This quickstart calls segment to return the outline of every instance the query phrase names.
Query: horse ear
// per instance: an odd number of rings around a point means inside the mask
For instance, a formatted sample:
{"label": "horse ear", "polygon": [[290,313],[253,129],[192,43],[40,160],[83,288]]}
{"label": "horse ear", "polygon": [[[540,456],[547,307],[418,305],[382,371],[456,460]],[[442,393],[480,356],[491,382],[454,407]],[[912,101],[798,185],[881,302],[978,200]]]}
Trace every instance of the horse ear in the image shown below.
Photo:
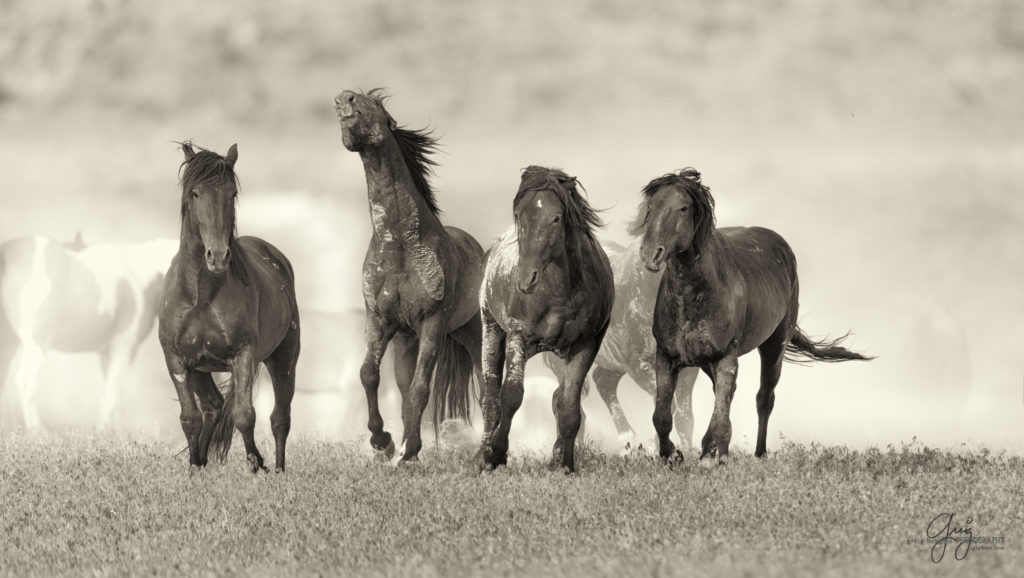
{"label": "horse ear", "polygon": [[185,156],[186,161],[191,161],[195,154],[192,145],[188,142],[184,142],[181,146],[183,152]]}
{"label": "horse ear", "polygon": [[238,158],[237,143],[231,145],[226,155],[226,159],[229,165],[233,168]]}

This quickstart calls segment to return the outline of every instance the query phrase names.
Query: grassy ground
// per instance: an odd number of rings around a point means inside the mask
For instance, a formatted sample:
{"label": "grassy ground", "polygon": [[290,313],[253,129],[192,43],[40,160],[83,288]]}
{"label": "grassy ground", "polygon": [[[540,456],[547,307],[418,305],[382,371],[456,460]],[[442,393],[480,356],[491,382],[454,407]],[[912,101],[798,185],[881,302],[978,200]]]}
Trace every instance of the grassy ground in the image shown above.
{"label": "grassy ground", "polygon": [[[846,448],[785,444],[766,461],[741,454],[726,466],[706,468],[692,460],[670,468],[648,459],[615,457],[584,448],[576,476],[547,471],[541,454],[514,456],[509,467],[478,476],[467,464],[468,451],[429,449],[419,466],[398,469],[376,462],[362,447],[299,437],[292,443],[287,474],[250,476],[236,447],[227,462],[190,476],[176,445],[90,435],[35,438],[16,434],[5,437],[0,452],[0,493],[5,499],[0,515],[2,573],[13,575],[157,574],[362,575],[719,575],[723,573],[776,576],[916,575],[938,571],[975,575],[1007,575],[1024,562],[1020,531],[1024,526],[1024,460],[981,450],[937,451],[916,444],[854,452]],[[951,547],[937,567],[929,561],[930,544],[908,544],[908,539],[924,538],[929,521],[945,511],[955,513],[957,526],[972,517],[973,537],[1005,536],[1004,551],[971,550],[964,560],[955,560]]]}

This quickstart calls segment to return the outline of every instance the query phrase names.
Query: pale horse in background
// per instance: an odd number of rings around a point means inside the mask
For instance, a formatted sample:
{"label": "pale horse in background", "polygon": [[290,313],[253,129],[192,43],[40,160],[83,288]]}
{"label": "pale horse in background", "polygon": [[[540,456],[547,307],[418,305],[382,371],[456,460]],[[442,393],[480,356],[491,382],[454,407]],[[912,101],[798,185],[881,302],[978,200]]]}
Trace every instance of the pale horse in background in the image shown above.
{"label": "pale horse in background", "polygon": [[84,247],[79,236],[75,242],[63,244],[43,236],[29,236],[10,240],[0,245],[0,380],[0,387],[13,383],[18,393],[24,425],[29,429],[38,429],[42,424],[35,402],[38,375],[48,351],[77,353],[94,352],[99,355],[105,383],[98,422],[99,429],[111,428],[115,409],[123,387],[123,379],[141,344],[153,328],[164,275],[178,247],[177,239],[158,239],[140,243],[100,243]]}

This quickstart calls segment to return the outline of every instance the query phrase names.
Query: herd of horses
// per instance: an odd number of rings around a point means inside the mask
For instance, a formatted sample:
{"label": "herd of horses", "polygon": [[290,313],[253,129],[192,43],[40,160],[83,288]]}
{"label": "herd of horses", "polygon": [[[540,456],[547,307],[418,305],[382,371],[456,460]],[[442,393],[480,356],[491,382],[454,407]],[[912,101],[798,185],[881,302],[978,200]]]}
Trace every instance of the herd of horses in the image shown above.
{"label": "herd of horses", "polygon": [[[358,373],[366,398],[371,446],[386,459],[415,461],[422,447],[421,426],[428,405],[435,429],[447,419],[469,419],[478,406],[483,417],[483,434],[474,461],[481,470],[506,464],[512,420],[523,402],[525,361],[539,353],[559,379],[551,404],[557,426],[551,465],[573,471],[575,442],[582,423],[581,397],[591,378],[622,438],[634,433],[617,398],[618,382],[627,374],[655,399],[654,423],[662,459],[682,459],[670,436],[674,420],[682,446],[688,449],[693,433],[692,388],[700,370],[710,377],[715,397],[711,421],[701,443],[701,457],[727,457],[731,438],[730,406],[736,387],[738,358],[756,348],[761,359],[756,456],[765,456],[767,427],[783,362],[867,360],[834,340],[813,340],[797,326],[799,287],[794,254],[782,236],[765,228],[715,228],[714,200],[698,171],[689,168],[659,176],[644,186],[629,247],[599,242],[594,231],[603,224],[575,178],[559,169],[531,166],[524,169],[512,203],[512,224],[487,251],[467,232],[444,224],[430,181],[437,142],[429,133],[400,127],[386,109],[384,93],[343,91],[334,100],[344,148],[359,155],[365,171],[372,234],[362,268],[366,352]],[[275,393],[271,427],[275,441],[275,470],[284,470],[302,328],[292,266],[286,256],[266,240],[236,234],[237,147],[233,144],[224,156],[186,142],[182,144],[180,234],[178,241],[140,245],[130,256],[103,256],[103,246],[65,248],[38,236],[0,244],[0,328],[20,346],[0,348],[2,378],[17,385],[27,425],[38,424],[31,396],[44,350],[77,351],[98,340],[110,399],[116,399],[117,381],[156,318],[159,340],[176,393],[191,466],[226,455],[235,429],[240,433],[252,471],[267,469],[254,440],[253,386],[259,364],[265,366]],[[403,431],[399,454],[378,407],[382,359],[391,345],[394,379],[400,393]],[[114,267],[125,270],[85,278],[88,266]],[[89,304],[91,315],[71,315],[78,304]],[[214,372],[230,372],[227,384],[217,385]]]}

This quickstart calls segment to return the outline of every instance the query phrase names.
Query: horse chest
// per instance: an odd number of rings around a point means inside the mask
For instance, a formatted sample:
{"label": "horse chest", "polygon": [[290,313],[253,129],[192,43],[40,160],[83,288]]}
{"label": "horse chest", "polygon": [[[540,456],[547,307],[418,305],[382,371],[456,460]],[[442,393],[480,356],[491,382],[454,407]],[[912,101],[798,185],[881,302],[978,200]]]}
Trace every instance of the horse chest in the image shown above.
{"label": "horse chest", "polygon": [[178,330],[175,341],[177,353],[182,357],[186,365],[201,370],[224,370],[238,348],[238,336],[228,329],[229,325],[220,313],[207,306],[193,310],[184,316]]}

